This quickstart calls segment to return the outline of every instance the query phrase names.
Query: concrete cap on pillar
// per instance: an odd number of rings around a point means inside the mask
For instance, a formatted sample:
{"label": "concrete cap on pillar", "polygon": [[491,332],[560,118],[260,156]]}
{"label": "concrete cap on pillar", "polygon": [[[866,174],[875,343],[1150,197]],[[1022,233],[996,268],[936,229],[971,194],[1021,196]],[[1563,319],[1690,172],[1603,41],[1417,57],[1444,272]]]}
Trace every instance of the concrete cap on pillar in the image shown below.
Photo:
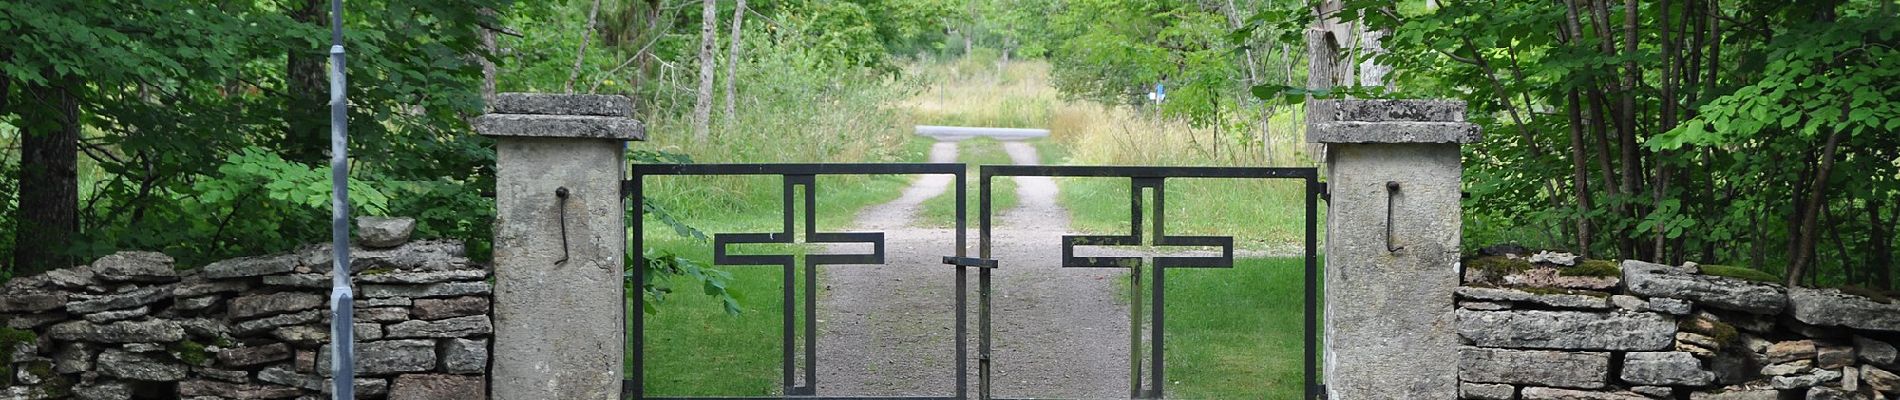
{"label": "concrete cap on pillar", "polygon": [[474,123],[475,130],[484,136],[503,137],[536,137],[597,139],[631,141],[645,141],[644,124],[632,118],[632,100],[624,96],[614,95],[516,93],[503,93],[496,96],[492,113],[481,116]]}
{"label": "concrete cap on pillar", "polygon": [[1315,143],[1470,143],[1478,141],[1481,137],[1478,125],[1464,122],[1465,104],[1459,101],[1437,100],[1315,100],[1307,103],[1308,141]]}

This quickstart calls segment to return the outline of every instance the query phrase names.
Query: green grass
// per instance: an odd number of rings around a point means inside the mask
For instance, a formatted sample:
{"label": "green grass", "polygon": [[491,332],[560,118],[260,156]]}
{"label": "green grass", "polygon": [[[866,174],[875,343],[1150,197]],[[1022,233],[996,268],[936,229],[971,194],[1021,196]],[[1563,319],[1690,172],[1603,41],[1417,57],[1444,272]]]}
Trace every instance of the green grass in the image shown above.
{"label": "green grass", "polygon": [[[976,138],[958,142],[959,155],[958,161],[968,164],[968,188],[966,194],[966,214],[973,227],[980,213],[980,181],[979,169],[981,165],[1007,165],[1013,163],[1002,147],[1001,142],[988,138]],[[948,227],[955,223],[955,196],[953,188],[941,195],[928,200],[923,203],[920,219],[923,226]],[[999,213],[1014,207],[1017,202],[1015,180],[1005,177],[993,178],[991,204],[993,213]]]}
{"label": "green grass", "polygon": [[[1166,181],[1166,214],[1167,232],[1171,235],[1210,235],[1233,236],[1237,247],[1251,249],[1279,249],[1298,250],[1304,239],[1306,199],[1303,180],[1241,180],[1171,179]],[[1113,178],[1057,178],[1061,188],[1060,200],[1071,216],[1073,227],[1081,232],[1104,233],[1127,233],[1130,218],[1129,197],[1129,180]],[[1324,218],[1323,207],[1316,217],[1316,229],[1323,231]],[[1153,208],[1151,195],[1144,194],[1144,207]]]}
{"label": "green grass", "polygon": [[1239,258],[1234,269],[1169,269],[1166,281],[1166,339],[1165,360],[1168,397],[1202,399],[1296,399],[1301,396],[1303,380],[1303,337],[1304,315],[1303,259],[1293,258]]}

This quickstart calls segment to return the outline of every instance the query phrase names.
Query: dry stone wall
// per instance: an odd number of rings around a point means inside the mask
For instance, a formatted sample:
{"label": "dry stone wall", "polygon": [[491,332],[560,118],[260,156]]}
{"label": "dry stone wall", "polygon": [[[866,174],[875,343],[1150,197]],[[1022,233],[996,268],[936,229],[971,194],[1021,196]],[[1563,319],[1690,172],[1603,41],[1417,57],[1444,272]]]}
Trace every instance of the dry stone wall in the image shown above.
{"label": "dry stone wall", "polygon": [[1872,291],[1794,288],[1742,277],[1729,267],[1694,265],[1670,266],[1637,261],[1580,261],[1564,254],[1542,253],[1526,257],[1506,255],[1466,261],[1465,284],[1457,290],[1457,326],[1462,342],[1459,362],[1460,398],[1491,400],[1628,400],[1663,399],[1720,400],[1900,400],[1900,351],[1900,304]]}
{"label": "dry stone wall", "polygon": [[[91,264],[11,280],[0,294],[0,373],[1,399],[328,399],[330,358],[328,301],[332,260],[329,245],[316,245],[285,254],[224,260],[197,268],[179,268],[169,256],[150,252],[122,252],[101,258]],[[414,223],[406,220],[359,220],[359,247],[353,249],[357,386],[358,399],[485,399],[492,318],[488,267],[469,261],[460,242],[407,240]]]}

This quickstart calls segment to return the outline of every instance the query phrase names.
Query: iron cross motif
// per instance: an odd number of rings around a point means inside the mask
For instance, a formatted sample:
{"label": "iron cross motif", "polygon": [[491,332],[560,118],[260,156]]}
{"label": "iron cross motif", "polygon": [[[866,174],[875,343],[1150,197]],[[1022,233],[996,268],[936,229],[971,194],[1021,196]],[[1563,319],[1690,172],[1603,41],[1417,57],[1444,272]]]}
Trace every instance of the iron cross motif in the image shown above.
{"label": "iron cross motif", "polygon": [[[1233,264],[1233,238],[1229,236],[1170,236],[1165,233],[1165,194],[1163,178],[1133,177],[1130,185],[1131,213],[1131,226],[1129,235],[1063,235],[1062,266],[1085,268],[1131,268],[1130,345],[1130,393],[1133,398],[1161,398],[1163,385],[1164,271],[1168,268],[1231,268]],[[1151,367],[1148,382],[1151,387],[1143,389],[1140,331],[1143,323],[1141,298],[1144,258],[1117,256],[1075,256],[1075,246],[1143,246],[1143,188],[1152,191],[1154,202],[1152,247],[1221,247],[1221,256],[1153,256],[1151,303],[1152,321],[1150,335],[1149,363]]]}
{"label": "iron cross motif", "polygon": [[[814,175],[785,175],[783,186],[783,223],[780,233],[720,233],[713,236],[714,265],[777,265],[783,267],[783,278],[787,288],[783,296],[782,346],[783,388],[786,395],[815,395],[816,381],[816,266],[839,264],[883,264],[885,259],[885,244],[882,232],[816,232],[815,225],[816,192]],[[756,244],[796,244],[800,243],[866,243],[874,245],[871,254],[804,254],[804,302],[803,385],[799,385],[795,378],[796,363],[794,326],[799,309],[795,307],[795,293],[790,289],[796,279],[795,269],[799,256],[795,254],[729,255],[731,245]],[[803,185],[804,242],[797,241],[794,232],[794,189]]]}

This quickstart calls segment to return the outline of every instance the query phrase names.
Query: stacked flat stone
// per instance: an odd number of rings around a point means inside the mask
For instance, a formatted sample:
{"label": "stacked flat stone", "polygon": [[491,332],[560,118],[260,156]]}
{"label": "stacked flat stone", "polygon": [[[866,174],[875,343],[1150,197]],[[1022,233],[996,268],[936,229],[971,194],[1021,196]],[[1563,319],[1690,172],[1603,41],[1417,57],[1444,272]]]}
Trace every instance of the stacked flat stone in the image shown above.
{"label": "stacked flat stone", "polygon": [[1627,400],[1658,399],[1727,400],[1867,400],[1900,399],[1900,353],[1900,304],[1842,293],[1833,289],[1785,288],[1776,284],[1702,274],[1697,265],[1670,266],[1637,261],[1622,261],[1620,277],[1585,279],[1503,279],[1545,269],[1563,270],[1568,257],[1542,255],[1531,268],[1469,279],[1458,291],[1458,329],[1465,346],[1460,349],[1459,375],[1461,399],[1510,400]]}
{"label": "stacked flat stone", "polygon": [[[328,399],[330,357],[328,305],[331,259],[328,245],[318,245],[283,254],[225,260],[181,271],[170,257],[154,252],[123,252],[103,257],[91,264],[13,279],[0,294],[1,345],[6,350],[0,399],[121,399],[157,397],[191,399]],[[460,242],[408,240],[414,221],[382,219],[364,222],[363,246],[352,249],[356,288],[357,392],[359,399],[478,399],[486,397],[491,290],[486,267],[468,260]]]}

